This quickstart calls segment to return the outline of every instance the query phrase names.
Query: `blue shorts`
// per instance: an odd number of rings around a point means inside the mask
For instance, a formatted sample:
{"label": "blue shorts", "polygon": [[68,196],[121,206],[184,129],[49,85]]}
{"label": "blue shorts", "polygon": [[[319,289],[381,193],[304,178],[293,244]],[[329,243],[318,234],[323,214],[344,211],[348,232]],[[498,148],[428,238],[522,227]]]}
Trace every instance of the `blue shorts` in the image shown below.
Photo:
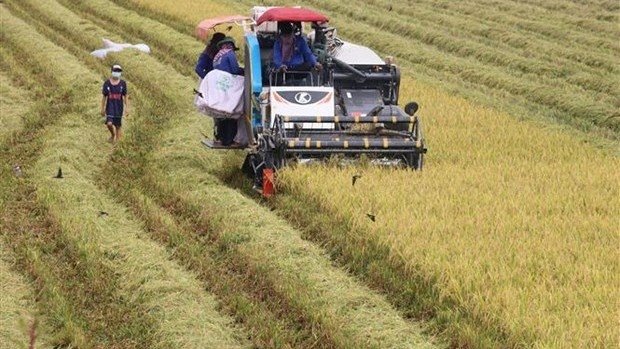
{"label": "blue shorts", "polygon": [[105,124],[107,124],[111,122],[114,126],[119,127],[123,126],[122,125],[122,117],[108,116],[107,115],[105,122]]}

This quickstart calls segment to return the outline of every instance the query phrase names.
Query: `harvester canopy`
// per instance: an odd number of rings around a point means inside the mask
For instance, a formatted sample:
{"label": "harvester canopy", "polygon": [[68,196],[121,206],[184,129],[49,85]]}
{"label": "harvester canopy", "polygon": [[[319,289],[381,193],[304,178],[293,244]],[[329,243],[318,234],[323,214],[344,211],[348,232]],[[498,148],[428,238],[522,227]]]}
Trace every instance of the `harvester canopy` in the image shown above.
{"label": "harvester canopy", "polygon": [[228,16],[224,16],[206,19],[200,22],[195,29],[195,33],[198,38],[205,40],[209,35],[209,31],[214,29],[217,25],[234,23],[240,25],[253,20],[249,17],[240,15],[230,15]]}
{"label": "harvester canopy", "polygon": [[281,21],[300,22],[328,22],[328,17],[318,12],[309,9],[294,7],[278,7],[269,9],[265,12],[257,19],[256,24],[259,25],[264,22],[277,22]]}

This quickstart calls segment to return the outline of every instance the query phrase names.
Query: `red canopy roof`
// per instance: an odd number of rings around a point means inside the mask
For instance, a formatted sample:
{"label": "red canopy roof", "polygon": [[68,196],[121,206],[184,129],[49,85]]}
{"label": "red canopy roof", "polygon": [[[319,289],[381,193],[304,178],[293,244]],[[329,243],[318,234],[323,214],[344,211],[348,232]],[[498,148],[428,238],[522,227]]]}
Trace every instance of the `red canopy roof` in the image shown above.
{"label": "red canopy roof", "polygon": [[250,20],[252,19],[246,16],[236,15],[232,15],[230,16],[225,16],[206,19],[200,22],[196,28],[195,32],[198,37],[202,39],[206,39],[209,35],[208,31],[212,29],[218,25],[228,23],[238,23],[242,22],[246,20]]}
{"label": "red canopy roof", "polygon": [[268,10],[259,17],[256,23],[259,25],[264,22],[271,21],[280,21],[303,22],[327,22],[328,18],[323,14],[308,9],[288,7],[276,7]]}

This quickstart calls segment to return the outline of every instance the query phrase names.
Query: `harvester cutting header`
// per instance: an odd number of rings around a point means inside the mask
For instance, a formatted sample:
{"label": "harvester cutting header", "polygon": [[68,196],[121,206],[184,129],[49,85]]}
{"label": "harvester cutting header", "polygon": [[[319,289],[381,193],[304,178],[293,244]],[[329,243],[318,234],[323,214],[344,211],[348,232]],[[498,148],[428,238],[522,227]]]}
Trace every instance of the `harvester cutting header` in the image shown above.
{"label": "harvester cutting header", "polygon": [[[355,158],[365,153],[374,162],[405,165],[414,169],[421,169],[426,151],[419,117],[415,114],[419,106],[414,102],[408,103],[403,110],[398,106],[399,98],[400,71],[391,59],[384,60],[369,48],[344,41],[337,37],[335,28],[328,26],[329,19],[319,12],[297,7],[254,7],[250,17],[237,16],[223,17],[205,20],[198,25],[196,33],[202,37],[218,25],[236,23],[244,28],[244,51],[243,92],[225,96],[240,99],[233,109],[222,110],[220,101],[215,100],[212,86],[222,86],[223,74],[210,72],[201,83],[197,104],[204,113],[216,118],[239,118],[240,132],[246,132],[248,154],[243,169],[251,175],[267,197],[271,194],[274,171],[292,161],[323,158],[336,154]],[[206,139],[203,144],[212,149],[231,149]]]}

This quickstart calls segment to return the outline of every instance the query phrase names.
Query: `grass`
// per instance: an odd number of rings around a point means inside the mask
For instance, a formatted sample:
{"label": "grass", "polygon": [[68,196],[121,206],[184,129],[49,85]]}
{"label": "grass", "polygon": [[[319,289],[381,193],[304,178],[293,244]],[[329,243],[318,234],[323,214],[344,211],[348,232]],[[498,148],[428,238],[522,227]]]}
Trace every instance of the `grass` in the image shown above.
{"label": "grass", "polygon": [[[77,114],[66,112],[57,126],[50,126],[44,136],[44,149],[30,174],[38,188],[37,196],[41,202],[57,220],[65,241],[84,265],[87,279],[101,287],[97,296],[114,296],[114,304],[102,304],[124,312],[124,323],[90,323],[94,327],[108,325],[107,330],[130,339],[134,343],[124,342],[123,348],[136,345],[154,347],[241,347],[239,340],[230,329],[230,320],[217,314],[215,301],[203,292],[195,277],[167,259],[165,250],[151,242],[141,239],[141,227],[126,212],[98,189],[93,180],[94,171],[105,161],[108,146],[93,127],[93,122],[100,126],[98,118],[81,117]],[[79,64],[71,68],[74,58],[49,44],[49,54],[74,72],[83,72],[76,77],[59,75],[54,77],[57,88],[73,92],[78,103],[67,103],[86,115],[96,115],[100,81]],[[11,27],[2,33],[14,46],[32,53],[34,41],[47,42],[43,37],[31,34],[32,30],[3,9],[3,27]],[[63,180],[52,179],[49,171],[54,172],[61,163],[66,174]],[[85,306],[77,311],[88,310],[86,304],[73,304],[73,306]],[[112,278],[97,280],[97,275]],[[77,300],[88,304],[87,299]],[[115,272],[108,276],[107,270]]]}

